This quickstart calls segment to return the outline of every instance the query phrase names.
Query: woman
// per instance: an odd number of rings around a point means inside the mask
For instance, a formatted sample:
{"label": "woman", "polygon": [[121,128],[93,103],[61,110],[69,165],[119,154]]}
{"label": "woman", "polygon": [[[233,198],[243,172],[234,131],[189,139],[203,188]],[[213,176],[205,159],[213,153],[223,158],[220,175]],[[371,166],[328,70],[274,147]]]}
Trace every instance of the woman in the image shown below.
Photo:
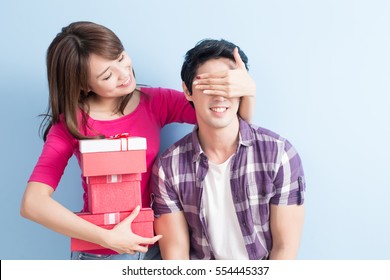
{"label": "woman", "polygon": [[[41,155],[28,182],[21,206],[21,215],[57,232],[70,237],[81,239],[100,245],[108,249],[95,254],[89,254],[81,252],[73,252],[72,259],[143,259],[148,246],[158,241],[162,237],[145,238],[132,233],[130,227],[132,221],[138,213],[138,208],[127,218],[110,231],[85,221],[51,197],[59,182],[69,159],[73,155],[80,161],[78,146],[80,139],[109,137],[121,133],[147,138],[147,172],[142,174],[141,189],[143,207],[150,206],[148,184],[151,167],[159,151],[160,140],[159,136],[161,128],[165,125],[174,122],[183,122],[194,124],[196,120],[194,111],[182,93],[173,90],[160,88],[137,88],[131,60],[118,37],[106,27],[90,22],[75,22],[66,27],[54,38],[47,51],[47,70],[49,89],[49,105],[45,120],[42,124],[44,131],[43,137],[45,141]],[[255,86],[245,69],[240,63],[240,56],[236,53],[238,69],[216,74],[197,77],[197,87],[205,90],[205,94],[222,93],[228,96],[234,95],[237,91],[244,95],[240,112],[243,118],[248,119],[251,115],[254,102]],[[87,189],[85,178],[81,177],[85,194]],[[88,207],[86,197],[84,193],[84,212]]]}

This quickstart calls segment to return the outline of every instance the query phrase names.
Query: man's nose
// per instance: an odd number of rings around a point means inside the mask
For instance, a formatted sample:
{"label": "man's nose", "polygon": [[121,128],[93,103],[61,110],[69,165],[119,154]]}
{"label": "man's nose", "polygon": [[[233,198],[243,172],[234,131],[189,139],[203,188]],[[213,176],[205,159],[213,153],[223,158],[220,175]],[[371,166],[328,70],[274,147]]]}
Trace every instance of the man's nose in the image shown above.
{"label": "man's nose", "polygon": [[220,95],[216,95],[214,96],[213,97],[214,102],[215,101],[220,101],[218,102],[222,101],[225,101],[226,99],[224,96]]}

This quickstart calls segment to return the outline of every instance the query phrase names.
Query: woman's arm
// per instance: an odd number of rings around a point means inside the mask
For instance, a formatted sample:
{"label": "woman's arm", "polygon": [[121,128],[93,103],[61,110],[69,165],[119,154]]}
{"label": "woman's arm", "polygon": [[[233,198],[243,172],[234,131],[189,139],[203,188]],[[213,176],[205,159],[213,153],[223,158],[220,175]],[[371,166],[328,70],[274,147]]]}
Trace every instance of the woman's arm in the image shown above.
{"label": "woman's arm", "polygon": [[234,57],[236,62],[237,68],[233,70],[198,75],[194,83],[196,89],[201,89],[206,94],[222,95],[228,98],[235,97],[242,97],[239,110],[239,114],[245,121],[251,122],[252,119],[256,101],[256,84],[247,71],[244,62],[242,61],[237,48],[234,48]]}
{"label": "woman's arm", "polygon": [[131,230],[131,223],[139,212],[139,208],[135,210],[132,214],[120,223],[112,230],[107,230],[86,221],[75,214],[71,211],[60,204],[51,197],[54,191],[51,187],[45,184],[37,182],[29,182],[22,200],[20,212],[22,216],[38,223],[50,229],[67,236],[84,240],[94,243],[113,250],[119,253],[123,253],[146,252],[148,248],[139,244],[153,244],[162,237],[156,236],[152,238],[145,238],[134,234]]}

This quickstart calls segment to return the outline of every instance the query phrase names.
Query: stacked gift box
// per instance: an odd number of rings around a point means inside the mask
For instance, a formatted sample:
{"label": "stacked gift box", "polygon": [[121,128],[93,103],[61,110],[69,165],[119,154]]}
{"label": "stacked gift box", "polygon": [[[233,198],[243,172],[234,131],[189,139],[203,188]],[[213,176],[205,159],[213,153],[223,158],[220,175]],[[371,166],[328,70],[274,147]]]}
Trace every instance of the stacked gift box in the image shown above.
{"label": "stacked gift box", "polygon": [[[105,229],[111,229],[117,224],[131,214],[134,209],[141,204],[141,173],[146,172],[146,139],[141,137],[129,137],[126,133],[112,138],[80,140],[80,148],[81,168],[88,187],[87,191],[88,201],[88,212],[75,213],[80,217]],[[132,232],[143,237],[153,237],[153,221],[154,217],[152,209],[148,208],[141,208],[139,214],[133,221],[131,225]],[[104,249],[103,246],[75,238],[71,238],[71,251],[90,251]]]}

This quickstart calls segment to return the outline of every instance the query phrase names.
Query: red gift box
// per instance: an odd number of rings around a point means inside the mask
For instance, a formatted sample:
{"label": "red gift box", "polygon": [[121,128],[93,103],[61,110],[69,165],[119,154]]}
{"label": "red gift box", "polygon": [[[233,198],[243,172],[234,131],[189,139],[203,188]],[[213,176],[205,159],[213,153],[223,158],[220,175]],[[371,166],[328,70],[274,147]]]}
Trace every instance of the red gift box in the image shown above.
{"label": "red gift box", "polygon": [[133,173],[129,174],[117,174],[113,175],[97,176],[92,176],[86,177],[86,183],[89,184],[96,184],[115,183],[124,182],[137,181],[141,181],[141,173]]}
{"label": "red gift box", "polygon": [[140,137],[126,137],[117,139],[113,138],[103,139],[94,139],[80,140],[79,143],[82,172],[84,176],[97,176],[113,174],[141,173],[146,172],[146,138]]}
{"label": "red gift box", "polygon": [[81,154],[81,167],[83,176],[98,176],[112,174],[140,173],[146,172],[146,150],[138,150],[134,151],[110,152],[92,153]]}
{"label": "red gift box", "polygon": [[[142,208],[137,217],[133,221],[131,225],[132,232],[140,236],[150,238],[154,236],[153,225],[154,217],[152,208]],[[123,212],[119,213],[106,213],[102,214],[80,213],[75,213],[80,217],[86,220],[103,228],[107,229],[111,229],[118,223],[127,217],[132,213],[130,212]],[[89,251],[105,249],[105,248],[97,244],[75,238],[71,238],[71,251]]]}
{"label": "red gift box", "polygon": [[140,181],[132,181],[128,182],[115,183],[97,184],[88,184],[88,210],[93,214],[104,213],[121,212],[130,211],[134,210],[137,206],[142,204],[141,195],[141,186]]}

